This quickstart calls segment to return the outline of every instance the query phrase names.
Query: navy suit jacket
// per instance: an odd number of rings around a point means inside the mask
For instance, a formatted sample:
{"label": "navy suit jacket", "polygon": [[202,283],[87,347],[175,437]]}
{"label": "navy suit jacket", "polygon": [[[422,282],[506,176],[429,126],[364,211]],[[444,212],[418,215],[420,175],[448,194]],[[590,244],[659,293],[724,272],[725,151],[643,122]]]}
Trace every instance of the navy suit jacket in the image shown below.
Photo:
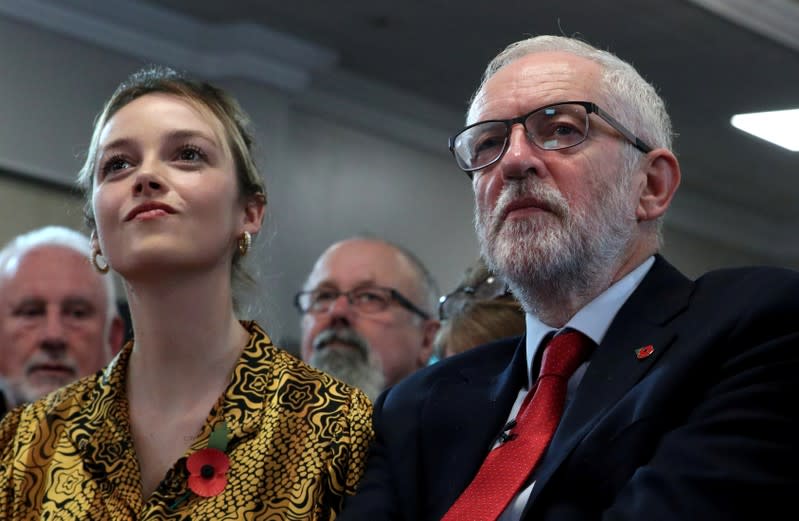
{"label": "navy suit jacket", "polygon": [[[763,519],[783,509],[795,512],[793,495],[799,484],[799,273],[775,268],[720,269],[691,282],[658,255],[655,264],[613,320],[563,416],[545,458],[536,470],[536,482],[522,518],[526,520],[712,520]],[[397,520],[439,520],[475,475],[506,419],[526,376],[524,338],[515,338],[479,347],[419,371],[379,396],[374,413],[376,437],[366,471],[356,495],[348,500],[339,519],[364,521]],[[652,355],[638,359],[636,349],[652,344]]]}

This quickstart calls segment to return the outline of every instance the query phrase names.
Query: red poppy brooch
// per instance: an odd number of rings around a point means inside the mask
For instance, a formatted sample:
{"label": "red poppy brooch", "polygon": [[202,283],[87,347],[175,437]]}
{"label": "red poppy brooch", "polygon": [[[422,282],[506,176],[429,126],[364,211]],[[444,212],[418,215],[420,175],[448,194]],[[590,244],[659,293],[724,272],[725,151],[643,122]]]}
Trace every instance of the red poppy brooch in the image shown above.
{"label": "red poppy brooch", "polygon": [[226,473],[229,467],[229,460],[226,454],[221,450],[209,447],[196,452],[189,457],[186,464],[189,472],[188,485],[190,489],[196,494],[203,497],[209,497],[217,495],[222,492],[226,484]]}
{"label": "red poppy brooch", "polygon": [[639,348],[634,350],[637,359],[642,360],[648,357],[654,353],[654,348],[651,344],[644,347]]}
{"label": "red poppy brooch", "polygon": [[[230,462],[226,453],[228,437],[228,428],[225,420],[217,424],[210,436],[207,447],[191,454],[186,461],[186,467],[189,473],[188,484],[190,491],[201,497],[211,497],[220,494],[224,489],[227,483],[227,472],[230,466]],[[189,491],[172,504],[174,509],[188,497]]]}

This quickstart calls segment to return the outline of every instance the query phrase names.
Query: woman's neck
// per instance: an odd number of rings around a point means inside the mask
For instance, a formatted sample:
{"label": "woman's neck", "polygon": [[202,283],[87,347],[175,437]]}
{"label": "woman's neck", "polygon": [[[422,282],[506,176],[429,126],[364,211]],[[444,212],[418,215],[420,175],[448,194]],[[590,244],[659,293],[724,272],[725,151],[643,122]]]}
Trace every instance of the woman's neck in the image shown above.
{"label": "woman's neck", "polygon": [[227,273],[213,275],[207,273],[197,276],[165,277],[155,282],[129,283],[127,288],[134,335],[134,345],[130,360],[128,379],[128,397],[132,406],[146,404],[148,408],[155,403],[163,412],[172,409],[183,410],[195,403],[205,402],[201,396],[218,397],[225,388],[231,371],[248,339],[248,334],[237,321],[232,308],[232,293]]}

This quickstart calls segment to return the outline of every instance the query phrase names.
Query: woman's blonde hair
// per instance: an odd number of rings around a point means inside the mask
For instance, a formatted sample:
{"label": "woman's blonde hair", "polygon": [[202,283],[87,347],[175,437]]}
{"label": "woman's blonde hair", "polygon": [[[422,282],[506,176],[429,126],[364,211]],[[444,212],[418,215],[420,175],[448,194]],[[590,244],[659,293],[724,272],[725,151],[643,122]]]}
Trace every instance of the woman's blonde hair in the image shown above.
{"label": "woman's blonde hair", "polygon": [[[452,313],[444,318],[434,340],[434,354],[440,359],[457,354],[473,347],[506,337],[517,336],[525,332],[525,314],[521,306],[512,294],[506,292],[493,298],[467,298],[461,306],[452,306]],[[476,261],[466,269],[457,289],[470,288],[475,289],[486,283],[493,276],[482,257],[478,257]],[[447,296],[458,293],[458,289]]]}
{"label": "woman's blonde hair", "polygon": [[522,335],[525,331],[525,315],[519,303],[511,295],[491,300],[477,300],[466,305],[457,313],[443,322],[434,341],[434,352],[438,358],[443,358],[457,354],[476,346],[484,344],[507,337]]}

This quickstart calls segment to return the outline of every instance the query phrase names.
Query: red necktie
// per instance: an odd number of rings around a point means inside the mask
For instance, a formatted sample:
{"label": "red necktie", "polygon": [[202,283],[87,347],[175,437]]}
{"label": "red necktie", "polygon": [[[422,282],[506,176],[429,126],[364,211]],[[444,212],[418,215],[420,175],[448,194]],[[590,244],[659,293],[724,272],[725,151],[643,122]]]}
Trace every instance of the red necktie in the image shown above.
{"label": "red necktie", "polygon": [[528,393],[516,418],[516,427],[505,437],[506,441],[489,453],[473,480],[448,511],[441,521],[495,521],[507,507],[513,497],[520,492],[545,450],[560,420],[565,401],[568,379],[589,353],[590,340],[578,331],[571,330],[553,338],[546,346],[543,352],[540,373],[534,389]]}

